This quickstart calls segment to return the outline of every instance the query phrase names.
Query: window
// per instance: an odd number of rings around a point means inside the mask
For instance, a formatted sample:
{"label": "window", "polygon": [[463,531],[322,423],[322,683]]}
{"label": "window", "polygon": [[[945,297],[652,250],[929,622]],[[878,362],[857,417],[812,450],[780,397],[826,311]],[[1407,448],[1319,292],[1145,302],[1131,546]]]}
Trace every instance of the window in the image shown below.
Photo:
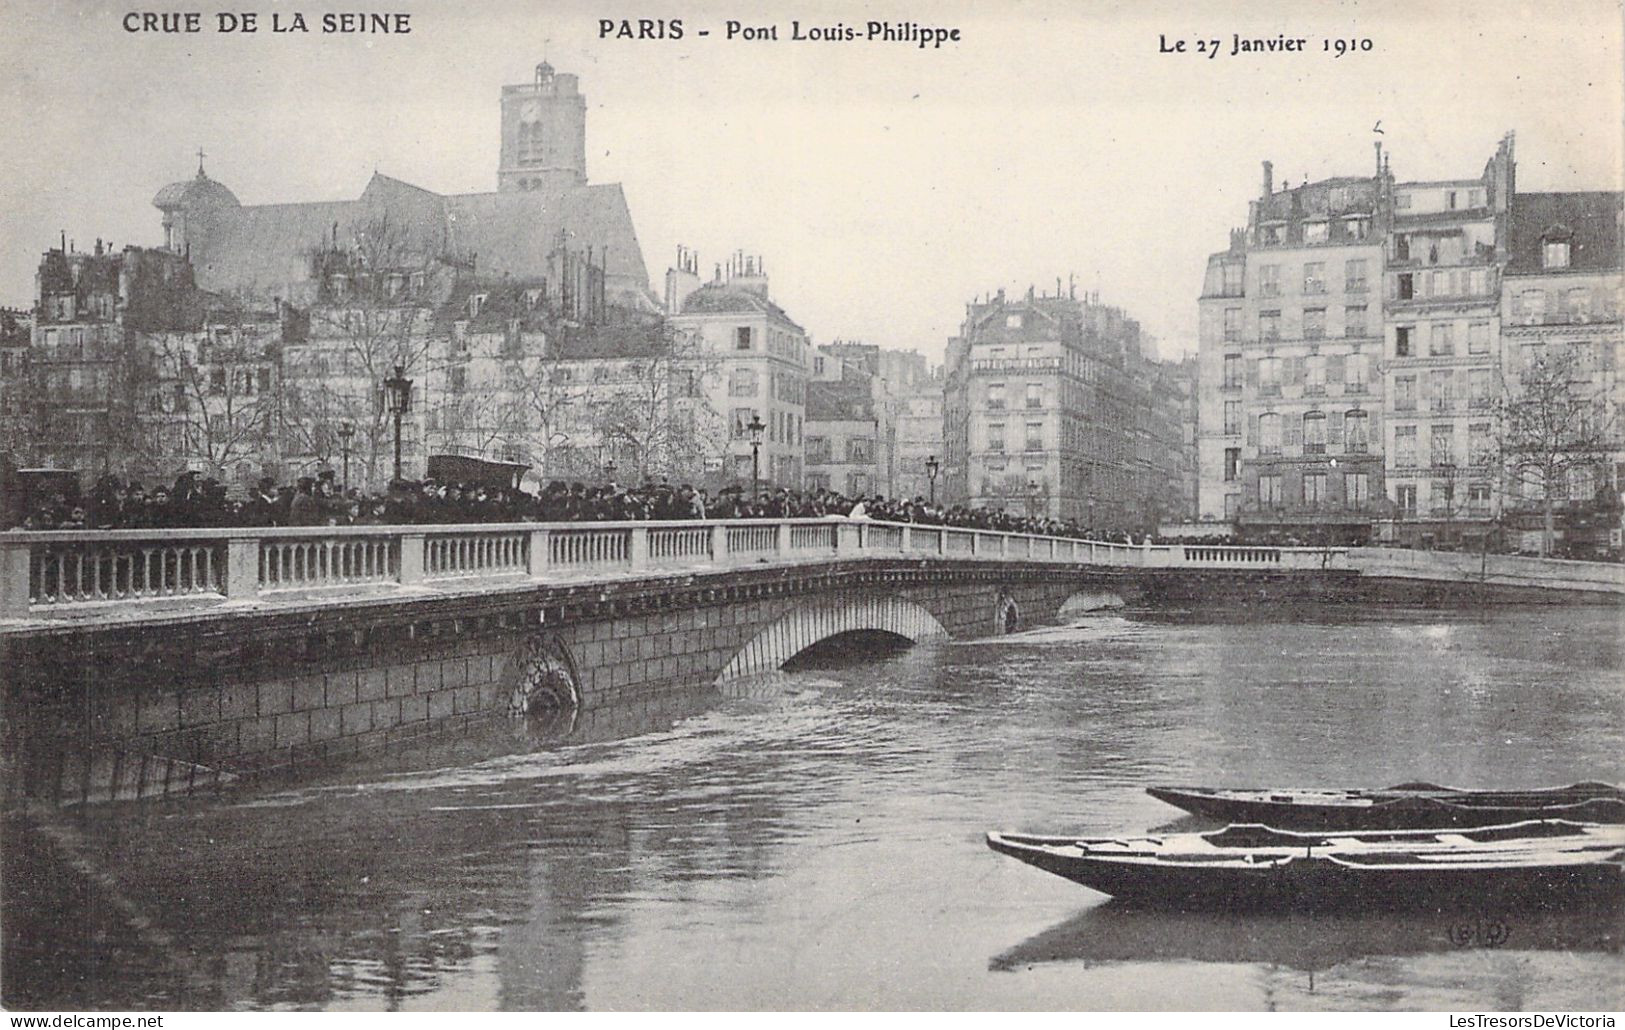
{"label": "window", "polygon": [[1371,483],[1364,472],[1344,472],[1343,477],[1343,507],[1356,511],[1362,511],[1371,501]]}
{"label": "window", "polygon": [[748,427],[757,415],[756,410],[751,408],[733,408],[732,412],[733,434],[735,438],[746,438],[750,435]]}
{"label": "window", "polygon": [[1490,484],[1486,482],[1469,483],[1468,490],[1468,507],[1475,513],[1486,513],[1490,507],[1491,499]]}
{"label": "window", "polygon": [[737,397],[755,397],[758,389],[758,377],[756,369],[748,367],[737,367],[730,372],[730,396]]}
{"label": "window", "polygon": [[1223,315],[1223,323],[1224,341],[1234,341],[1240,339],[1240,324],[1242,308],[1225,308]]}
{"label": "window", "polygon": [[1417,510],[1417,492],[1415,484],[1400,484],[1395,486],[1395,503],[1399,510],[1402,517],[1415,518]]}
{"label": "window", "polygon": [[1279,507],[1282,502],[1282,476],[1278,474],[1262,474],[1258,480],[1260,505],[1264,507]]}
{"label": "window", "polygon": [[1395,387],[1394,407],[1396,411],[1414,411],[1416,407],[1416,378],[1412,376],[1399,376],[1394,379]]}
{"label": "window", "polygon": [[467,383],[466,367],[459,365],[448,368],[448,389],[453,392],[460,392],[466,389]]}
{"label": "window", "polygon": [[1311,308],[1304,310],[1304,339],[1309,340],[1318,340],[1324,338],[1326,325],[1326,308]]}
{"label": "window", "polygon": [[1533,323],[1540,322],[1544,317],[1546,296],[1544,290],[1532,289],[1523,291],[1518,295],[1519,305],[1525,315],[1528,322]]}
{"label": "window", "polygon": [[1303,293],[1308,294],[1321,294],[1326,292],[1325,273],[1325,262],[1311,262],[1304,265]]}
{"label": "window", "polygon": [[1486,269],[1479,268],[1470,270],[1467,274],[1468,290],[1469,294],[1475,296],[1482,296],[1488,293],[1488,273]]}
{"label": "window", "polygon": [[736,327],[735,338],[735,349],[741,351],[748,351],[752,349],[752,328],[745,326]]}
{"label": "window", "polygon": [[1549,269],[1560,269],[1569,267],[1570,261],[1570,245],[1568,239],[1546,239],[1543,245],[1543,267]]}
{"label": "window", "polygon": [[1224,449],[1224,482],[1236,482],[1240,477],[1241,448],[1237,447]]}
{"label": "window", "polygon": [[1042,384],[1030,383],[1026,385],[1025,402],[1026,407],[1030,409],[1043,407],[1043,389]]}
{"label": "window", "polygon": [[1223,266],[1223,292],[1225,296],[1241,296],[1243,291],[1243,281],[1244,265],[1236,263],[1228,263]]}
{"label": "window", "polygon": [[1310,244],[1327,242],[1328,236],[1328,223],[1324,221],[1306,222],[1304,228],[1304,242]]}
{"label": "window", "polygon": [[1402,468],[1411,468],[1417,465],[1417,426],[1401,426],[1395,428],[1394,435],[1394,459],[1395,467]]}
{"label": "window", "polygon": [[1368,362],[1365,357],[1358,353],[1347,355],[1344,364],[1345,377],[1344,382],[1344,392],[1348,394],[1362,393],[1366,392],[1366,375]]}
{"label": "window", "polygon": [[1410,273],[1400,273],[1397,278],[1397,299],[1402,300],[1409,300],[1414,298],[1414,275]]}
{"label": "window", "polygon": [[1367,335],[1367,308],[1363,306],[1350,306],[1345,308],[1345,337],[1363,337]]}
{"label": "window", "polygon": [[1259,316],[1260,332],[1261,339],[1268,341],[1280,339],[1280,311],[1261,311]]}
{"label": "window", "polygon": [[988,428],[988,450],[995,452],[1005,452],[1005,427],[1003,423],[989,423]]}
{"label": "window", "polygon": [[1474,423],[1469,425],[1469,449],[1468,453],[1469,463],[1476,466],[1492,464],[1494,458],[1494,445],[1490,434],[1491,427],[1489,423]]}
{"label": "window", "polygon": [[818,492],[828,491],[830,487],[830,475],[826,473],[816,473],[808,472],[805,477],[806,487],[809,491]]}
{"label": "window", "polygon": [[1469,406],[1473,408],[1485,408],[1490,406],[1492,398],[1492,389],[1491,368],[1474,368],[1469,371]]}
{"label": "window", "polygon": [[846,458],[848,463],[857,464],[868,464],[874,461],[874,442],[872,438],[866,437],[849,437],[846,442]]}
{"label": "window", "polygon": [[827,437],[819,436],[805,436],[806,462],[810,464],[827,464],[831,462],[832,456],[830,441]]}
{"label": "window", "polygon": [[1227,400],[1224,404],[1223,414],[1224,420],[1223,429],[1224,435],[1235,436],[1241,434],[1241,401]]}
{"label": "window", "polygon": [[1307,412],[1303,417],[1303,430],[1304,454],[1324,454],[1326,450],[1326,416],[1320,412]]}
{"label": "window", "polygon": [[1351,217],[1345,220],[1345,232],[1348,239],[1355,240],[1366,240],[1370,234],[1371,221],[1368,217],[1362,216],[1358,217]]}
{"label": "window", "polygon": [[1326,486],[1328,476],[1323,472],[1313,472],[1303,475],[1303,503],[1308,506],[1318,506],[1323,504],[1327,497]]}
{"label": "window", "polygon": [[1305,358],[1305,394],[1310,395],[1321,395],[1325,394],[1326,372],[1326,357],[1318,354],[1312,354]]}
{"label": "window", "polygon": [[1404,358],[1413,356],[1413,326],[1397,326],[1396,330],[1395,343],[1395,357]]}
{"label": "window", "polygon": [[209,392],[213,395],[219,395],[226,392],[226,369],[222,366],[214,366],[210,373],[210,385]]}
{"label": "window", "polygon": [[1481,355],[1489,353],[1489,323],[1478,322],[1469,324],[1468,331],[1468,354]]}
{"label": "window", "polygon": [[1265,454],[1280,454],[1282,445],[1282,432],[1281,415],[1274,413],[1266,413],[1259,416],[1258,424],[1259,428],[1259,452]]}
{"label": "window", "polygon": [[1243,357],[1240,353],[1224,354],[1223,363],[1223,389],[1238,389],[1242,388]]}
{"label": "window", "polygon": [[1266,395],[1276,395],[1280,394],[1282,362],[1280,358],[1271,356],[1259,359],[1260,393]]}
{"label": "window", "polygon": [[1226,520],[1234,520],[1239,513],[1241,498],[1239,494],[1231,493],[1227,493],[1224,497],[1224,516]]}
{"label": "window", "polygon": [[1025,451],[1040,451],[1045,449],[1044,444],[1043,422],[1027,422],[1025,426]]}
{"label": "window", "polygon": [[1431,409],[1435,411],[1450,411],[1454,405],[1454,371],[1447,369],[1439,369],[1430,372],[1430,379]]}
{"label": "window", "polygon": [[1023,315],[1019,313],[1006,315],[1006,329],[1019,329],[1023,327]]}
{"label": "window", "polygon": [[1279,265],[1262,265],[1259,269],[1259,281],[1260,295],[1267,297],[1278,296],[1280,292],[1279,281]]}
{"label": "window", "polygon": [[1577,321],[1586,321],[1589,315],[1591,292],[1589,288],[1583,287],[1578,287],[1567,290],[1564,299],[1564,307],[1567,314]]}
{"label": "window", "polygon": [[1434,424],[1430,431],[1430,453],[1431,465],[1435,467],[1449,466],[1454,464],[1454,426],[1450,424]]}
{"label": "window", "polygon": [[1429,356],[1453,356],[1455,352],[1453,334],[1453,323],[1435,323],[1430,327]]}
{"label": "window", "polygon": [[1368,415],[1362,410],[1351,410],[1344,415],[1344,431],[1345,435],[1344,448],[1347,453],[1366,453],[1369,447],[1368,426]]}

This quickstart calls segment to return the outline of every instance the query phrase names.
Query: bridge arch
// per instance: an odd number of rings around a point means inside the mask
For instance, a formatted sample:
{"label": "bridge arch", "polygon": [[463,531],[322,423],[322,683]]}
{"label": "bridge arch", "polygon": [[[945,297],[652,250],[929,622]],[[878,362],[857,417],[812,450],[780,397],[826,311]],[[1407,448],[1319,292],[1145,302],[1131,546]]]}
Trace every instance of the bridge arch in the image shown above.
{"label": "bridge arch", "polygon": [[838,602],[797,608],[765,627],[742,647],[716,678],[717,683],[778,669],[796,655],[819,642],[842,633],[867,630],[883,632],[915,642],[949,637],[948,632],[931,612],[915,602],[893,597],[853,598]]}

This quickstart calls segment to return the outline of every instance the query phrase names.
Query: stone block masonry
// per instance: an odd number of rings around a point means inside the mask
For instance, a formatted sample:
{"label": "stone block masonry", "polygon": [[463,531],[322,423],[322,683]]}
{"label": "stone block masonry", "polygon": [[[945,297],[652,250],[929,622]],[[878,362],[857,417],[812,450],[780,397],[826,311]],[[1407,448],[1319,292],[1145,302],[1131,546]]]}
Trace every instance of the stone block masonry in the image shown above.
{"label": "stone block masonry", "polygon": [[58,785],[45,783],[53,752],[71,749],[166,757],[240,774],[297,764],[325,762],[508,714],[512,703],[540,684],[565,691],[586,710],[708,684],[739,671],[741,654],[776,667],[820,637],[851,629],[877,629],[920,640],[928,636],[978,637],[1050,622],[1067,598],[1081,589],[1101,590],[1100,574],[1017,564],[1001,568],[914,561],[858,571],[824,568],[804,577],[777,571],[695,579],[676,592],[669,581],[601,590],[563,589],[528,599],[503,596],[337,610],[319,620],[237,615],[187,625],[184,633],[148,627],[0,640],[6,651],[4,755],[20,767],[22,791],[49,796]]}

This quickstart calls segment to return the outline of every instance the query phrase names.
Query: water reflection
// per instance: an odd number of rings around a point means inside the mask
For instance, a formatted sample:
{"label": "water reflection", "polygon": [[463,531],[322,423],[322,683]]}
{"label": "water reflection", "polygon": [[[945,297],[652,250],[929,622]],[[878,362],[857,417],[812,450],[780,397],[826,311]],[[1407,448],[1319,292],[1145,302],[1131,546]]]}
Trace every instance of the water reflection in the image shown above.
{"label": "water reflection", "polygon": [[1484,949],[1583,952],[1619,954],[1625,921],[1619,908],[1475,913],[1228,914],[1157,911],[1110,901],[1080,913],[992,958],[988,969],[1005,973],[1045,963],[1183,961],[1262,964],[1310,971],[1327,969],[1358,958]]}

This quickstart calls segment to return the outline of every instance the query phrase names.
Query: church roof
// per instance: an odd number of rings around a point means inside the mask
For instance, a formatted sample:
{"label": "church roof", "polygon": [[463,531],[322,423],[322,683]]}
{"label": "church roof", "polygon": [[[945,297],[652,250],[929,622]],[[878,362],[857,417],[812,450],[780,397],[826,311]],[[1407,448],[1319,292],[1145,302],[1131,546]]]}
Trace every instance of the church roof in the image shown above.
{"label": "church roof", "polygon": [[359,198],[353,200],[193,209],[194,194],[168,186],[158,196],[187,208],[189,223],[187,237],[200,285],[210,290],[296,297],[310,283],[310,254],[324,246],[348,246],[366,233],[389,232],[398,249],[474,262],[479,275],[526,279],[546,276],[549,258],[563,238],[574,253],[592,248],[594,264],[604,262],[613,293],[647,294],[648,276],[621,186],[591,185],[559,190],[442,195],[376,172]]}
{"label": "church roof", "polygon": [[233,207],[240,206],[240,202],[228,187],[207,177],[200,168],[198,173],[194,178],[169,184],[162,188],[153,199],[154,206],[165,210],[181,206],[183,203],[220,204]]}

